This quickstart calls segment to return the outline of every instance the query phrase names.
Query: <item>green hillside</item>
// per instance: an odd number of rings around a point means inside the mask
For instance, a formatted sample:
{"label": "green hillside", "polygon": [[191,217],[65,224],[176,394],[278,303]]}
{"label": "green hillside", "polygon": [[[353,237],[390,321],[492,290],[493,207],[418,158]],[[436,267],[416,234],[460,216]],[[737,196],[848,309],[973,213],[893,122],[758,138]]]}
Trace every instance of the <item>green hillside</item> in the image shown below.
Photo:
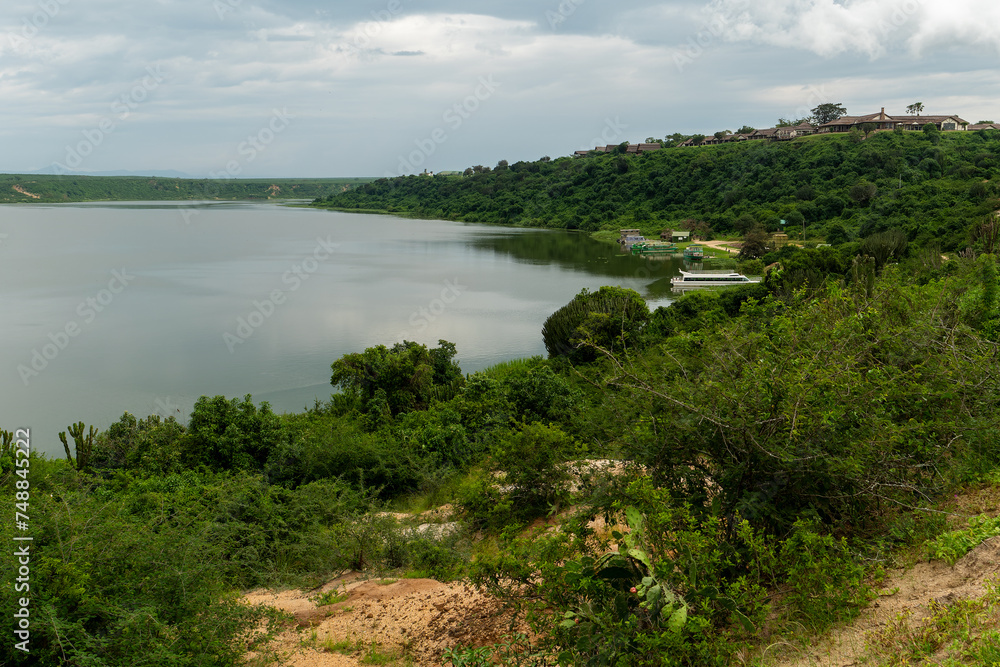
{"label": "green hillside", "polygon": [[668,148],[639,156],[614,154],[498,165],[495,169],[478,167],[466,177],[404,177],[381,180],[324,198],[318,205],[346,209],[382,210],[419,216],[505,224],[595,230],[627,226],[652,231],[691,220],[707,223],[716,234],[741,234],[758,223],[775,232],[786,219],[790,236],[800,234],[804,221],[808,237],[822,237],[833,230],[840,241],[899,227],[919,246],[936,239],[946,251],[966,246],[968,225],[1000,207],[1000,132],[881,132],[864,139],[859,135],[819,135],[788,142],[755,141],[706,147]]}
{"label": "green hillside", "polygon": [[236,179],[232,180],[189,179],[149,177],[26,175],[0,174],[0,203],[41,203],[95,201],[157,201],[182,200],[309,199],[330,196],[354,185],[370,182],[371,178]]}

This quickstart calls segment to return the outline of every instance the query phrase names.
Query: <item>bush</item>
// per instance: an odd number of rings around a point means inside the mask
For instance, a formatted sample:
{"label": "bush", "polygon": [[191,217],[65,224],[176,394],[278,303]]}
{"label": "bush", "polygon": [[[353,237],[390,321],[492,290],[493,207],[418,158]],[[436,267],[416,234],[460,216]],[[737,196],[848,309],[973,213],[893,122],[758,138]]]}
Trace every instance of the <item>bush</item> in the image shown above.
{"label": "bush", "polygon": [[188,427],[188,435],[184,442],[184,449],[189,466],[205,465],[214,470],[262,470],[269,454],[284,442],[286,435],[281,421],[266,402],[261,403],[259,410],[254,404],[250,395],[246,395],[242,402],[237,399],[228,400],[222,396],[211,398],[203,396],[196,401]]}
{"label": "bush", "polygon": [[491,449],[488,471],[475,475],[459,492],[459,504],[467,521],[476,528],[499,529],[508,524],[520,524],[555,511],[569,496],[569,486],[572,476],[563,464],[584,454],[585,448],[557,426],[538,423],[521,425],[517,431],[504,433]]}
{"label": "bush", "polygon": [[542,329],[543,340],[550,357],[565,356],[576,362],[588,362],[597,358],[596,346],[616,353],[622,352],[636,341],[637,335],[650,316],[645,302],[638,293],[630,289],[604,286],[594,293],[584,288],[574,299],[547,318]]}

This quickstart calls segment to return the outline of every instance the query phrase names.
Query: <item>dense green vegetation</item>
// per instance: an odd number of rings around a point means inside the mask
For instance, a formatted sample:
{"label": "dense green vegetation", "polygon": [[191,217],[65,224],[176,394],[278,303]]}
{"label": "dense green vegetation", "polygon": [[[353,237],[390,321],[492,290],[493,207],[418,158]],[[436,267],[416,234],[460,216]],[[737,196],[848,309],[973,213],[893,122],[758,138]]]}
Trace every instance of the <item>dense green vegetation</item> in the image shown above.
{"label": "dense green vegetation", "polygon": [[[393,570],[446,579],[465,577],[502,599],[534,630],[528,651],[550,664],[723,666],[759,653],[761,636],[804,636],[854,616],[869,602],[893,551],[906,545],[952,561],[997,527],[985,518],[963,531],[946,532],[938,514],[923,512],[948,492],[995,477],[1000,460],[1000,375],[997,370],[1000,306],[996,250],[1000,142],[987,133],[888,133],[868,138],[824,136],[781,144],[760,143],[521,163],[464,176],[384,179],[323,198],[320,205],[482,221],[588,229],[686,226],[746,235],[742,271],[766,275],[763,284],[689,293],[652,312],[637,292],[615,287],[582,292],[548,319],[540,332],[550,357],[519,360],[466,376],[459,367],[460,351],[444,339],[434,348],[406,340],[330,359],[332,398],[303,413],[280,415],[249,397],[201,397],[187,422],[127,414],[102,433],[79,421],[61,435],[67,459],[18,458],[13,433],[0,437],[0,486],[31,518],[30,655],[3,644],[0,661],[14,665],[234,665],[288,619],[238,602],[239,592],[257,586],[312,586],[351,568],[375,574]],[[53,179],[52,199],[119,198],[166,199],[139,193],[143,187],[193,193],[198,183],[161,179],[79,180]],[[381,510],[447,503],[455,505],[463,529],[440,539],[402,528]],[[782,219],[824,236],[830,246],[770,249],[762,236]],[[490,652],[457,646],[447,654],[452,664],[487,664]],[[270,190],[265,182],[229,181],[235,199]],[[3,609],[19,609],[19,594],[7,585],[0,594]],[[527,530],[545,519],[561,523],[558,531]],[[11,545],[17,525],[5,522],[0,537]]]}
{"label": "dense green vegetation", "polygon": [[369,182],[369,178],[285,179],[191,179],[158,177],[22,175],[0,174],[0,203],[47,203],[93,201],[159,201],[192,200],[312,199],[338,193],[351,186]]}
{"label": "dense green vegetation", "polygon": [[[444,579],[465,576],[508,602],[538,633],[530,650],[565,664],[729,665],[737,651],[753,656],[761,634],[812,632],[853,616],[872,598],[876,579],[895,547],[920,544],[944,525],[921,511],[945,493],[991,476],[1000,463],[1000,376],[997,363],[1000,310],[996,261],[993,255],[949,259],[886,239],[890,251],[878,261],[849,242],[837,248],[784,249],[765,260],[778,263],[762,285],[688,294],[651,313],[637,294],[617,287],[582,293],[547,322],[550,357],[521,360],[464,376],[453,344],[380,346],[332,360],[331,384],[342,391],[303,414],[279,415],[251,399],[201,398],[186,423],[127,414],[100,434],[74,424],[65,440],[71,459],[54,461],[35,455],[18,467],[10,433],[2,439],[0,482],[7,497],[29,490],[31,525],[31,655],[3,644],[1,660],[10,665],[236,665],[244,651],[284,621],[278,615],[237,603],[238,591],[261,585],[313,585],[348,569],[382,572],[399,568]],[[415,501],[456,503],[465,532],[439,539],[403,531],[378,510]],[[559,518],[562,530],[530,534],[523,527],[543,517]],[[450,660],[485,665],[486,653],[454,647]],[[928,548],[956,557],[959,539],[948,533]],[[17,593],[7,585],[0,594],[3,609],[16,609]],[[9,520],[0,527],[0,538],[10,544],[16,528]]]}
{"label": "dense green vegetation", "polygon": [[743,234],[758,224],[773,233],[785,219],[789,234],[800,234],[804,224],[808,237],[842,243],[897,228],[920,247],[934,242],[947,251],[971,245],[967,226],[1000,208],[1000,132],[973,132],[878,132],[864,140],[858,135],[818,135],[787,142],[754,141],[693,148],[668,148],[642,155],[613,154],[497,165],[497,169],[477,168],[469,176],[407,177],[380,180],[327,197],[316,204],[335,208],[377,210],[428,217],[492,223],[588,230],[638,227],[647,232],[700,223],[723,235]]}

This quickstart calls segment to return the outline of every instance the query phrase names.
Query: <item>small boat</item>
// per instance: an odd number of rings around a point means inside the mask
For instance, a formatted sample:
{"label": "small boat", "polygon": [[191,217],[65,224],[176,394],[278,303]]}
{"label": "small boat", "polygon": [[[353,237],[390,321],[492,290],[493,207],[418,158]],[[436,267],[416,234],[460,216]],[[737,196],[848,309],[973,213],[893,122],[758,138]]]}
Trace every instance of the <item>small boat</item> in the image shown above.
{"label": "small boat", "polygon": [[655,255],[674,254],[678,252],[676,245],[672,243],[643,242],[643,243],[632,244],[631,251],[633,255]]}
{"label": "small boat", "polygon": [[683,255],[686,259],[701,260],[705,257],[703,245],[692,244],[684,249]]}
{"label": "small boat", "polygon": [[628,235],[620,238],[619,241],[624,250],[630,250],[637,245],[646,243],[646,239],[641,235]]}
{"label": "small boat", "polygon": [[743,284],[751,284],[760,283],[760,278],[750,278],[738,273],[697,273],[680,270],[680,276],[676,276],[671,279],[671,283],[673,287],[695,287],[718,286],[727,286]]}

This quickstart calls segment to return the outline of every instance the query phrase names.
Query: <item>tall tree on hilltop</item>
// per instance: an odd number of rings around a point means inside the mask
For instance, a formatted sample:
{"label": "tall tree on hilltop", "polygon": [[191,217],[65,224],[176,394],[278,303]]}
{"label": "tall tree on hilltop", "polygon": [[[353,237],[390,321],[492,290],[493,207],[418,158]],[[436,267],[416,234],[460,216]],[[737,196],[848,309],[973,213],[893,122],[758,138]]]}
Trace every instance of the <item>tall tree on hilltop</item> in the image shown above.
{"label": "tall tree on hilltop", "polygon": [[912,115],[919,117],[920,113],[924,110],[924,106],[922,102],[917,102],[910,105],[906,107],[907,114]]}
{"label": "tall tree on hilltop", "polygon": [[838,119],[847,114],[846,108],[841,103],[825,103],[819,105],[811,110],[813,115],[812,117],[816,125],[821,125]]}

